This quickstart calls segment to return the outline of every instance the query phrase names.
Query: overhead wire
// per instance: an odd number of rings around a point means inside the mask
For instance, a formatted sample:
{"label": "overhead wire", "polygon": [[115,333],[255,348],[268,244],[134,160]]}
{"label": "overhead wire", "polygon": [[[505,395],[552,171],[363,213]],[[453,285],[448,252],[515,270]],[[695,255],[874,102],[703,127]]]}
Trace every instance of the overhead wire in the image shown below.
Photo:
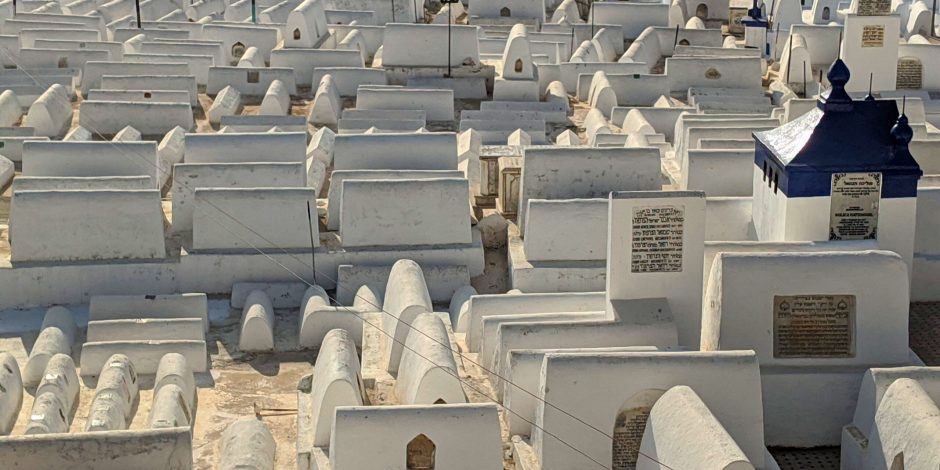
{"label": "overhead wire", "polygon": [[[488,368],[470,358],[460,351],[406,322],[402,321],[381,306],[375,304],[368,298],[343,285],[347,292],[353,292],[353,297],[373,307],[373,312],[388,315],[398,323],[440,345],[489,374],[582,424],[612,441],[614,437],[582,419],[522,387],[495,371]],[[446,368],[410,347],[393,335],[365,319],[360,313],[341,303],[324,289],[329,300],[347,312],[357,316],[362,321],[405,348],[452,375],[468,387],[487,398],[500,407],[585,457],[603,468],[609,468],[581,450],[519,413],[506,406]],[[340,284],[335,279],[312,266],[308,266],[305,261],[297,257],[296,253],[281,247],[239,220],[228,212],[209,200],[203,198],[202,202],[207,204],[272,247],[297,262],[304,268],[312,270],[314,282],[320,277],[325,278],[340,288]],[[222,220],[205,213],[229,232],[247,244],[254,250],[309,287],[320,286],[310,282],[241,235],[225,226]],[[86,121],[81,125],[104,141],[110,143],[125,158],[132,158],[112,141],[104,136],[93,124]],[[25,68],[21,66],[8,48],[0,45],[0,48],[23,73],[38,86],[44,86]],[[159,165],[137,155],[142,162],[155,167],[155,178],[159,184],[162,170]],[[639,455],[657,463],[669,470],[675,469],[638,450]],[[179,186],[195,195],[195,189],[185,185]]]}

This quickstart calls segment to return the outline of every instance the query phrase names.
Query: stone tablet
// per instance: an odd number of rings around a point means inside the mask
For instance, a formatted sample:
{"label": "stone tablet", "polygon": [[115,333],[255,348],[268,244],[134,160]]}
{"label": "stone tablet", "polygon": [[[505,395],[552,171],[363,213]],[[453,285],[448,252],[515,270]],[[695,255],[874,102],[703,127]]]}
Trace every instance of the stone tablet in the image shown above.
{"label": "stone tablet", "polygon": [[856,14],[860,16],[883,16],[891,14],[891,0],[858,0],[858,4]]}
{"label": "stone tablet", "polygon": [[829,240],[872,240],[877,239],[877,229],[882,180],[882,173],[834,173],[832,177],[831,192]]}
{"label": "stone tablet", "polygon": [[846,358],[855,356],[855,328],[856,300],[855,295],[802,294],[800,295],[775,295],[773,304],[774,312],[774,358]]}
{"label": "stone tablet", "polygon": [[682,272],[682,261],[684,214],[684,208],[680,206],[633,207],[631,272],[635,273],[658,272]]}
{"label": "stone tablet", "polygon": [[918,89],[922,88],[923,78],[923,66],[921,61],[915,57],[903,57],[898,60],[898,66],[896,84],[897,89]]}
{"label": "stone tablet", "polygon": [[875,47],[879,48],[884,46],[885,29],[885,25],[865,25],[862,30],[861,45],[862,48]]}

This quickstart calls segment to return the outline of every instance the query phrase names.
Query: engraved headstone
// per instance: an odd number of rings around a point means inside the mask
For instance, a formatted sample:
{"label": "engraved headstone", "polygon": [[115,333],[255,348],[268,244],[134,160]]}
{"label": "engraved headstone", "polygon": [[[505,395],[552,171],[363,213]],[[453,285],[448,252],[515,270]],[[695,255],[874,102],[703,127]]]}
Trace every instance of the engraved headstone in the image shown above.
{"label": "engraved headstone", "polygon": [[865,25],[862,30],[861,47],[865,48],[872,47],[877,47],[879,48],[884,46],[885,29],[885,25]]}
{"label": "engraved headstone", "polygon": [[858,0],[858,4],[856,14],[862,16],[883,16],[891,14],[891,0]]}
{"label": "engraved headstone", "polygon": [[644,406],[622,411],[619,415],[615,423],[612,448],[612,470],[631,470],[635,468],[638,460],[640,447],[643,435],[651,410],[651,406]]}
{"label": "engraved headstone", "polygon": [[923,78],[923,67],[922,63],[918,58],[912,57],[903,57],[898,60],[897,78],[896,85],[897,89],[918,89],[922,88]]}

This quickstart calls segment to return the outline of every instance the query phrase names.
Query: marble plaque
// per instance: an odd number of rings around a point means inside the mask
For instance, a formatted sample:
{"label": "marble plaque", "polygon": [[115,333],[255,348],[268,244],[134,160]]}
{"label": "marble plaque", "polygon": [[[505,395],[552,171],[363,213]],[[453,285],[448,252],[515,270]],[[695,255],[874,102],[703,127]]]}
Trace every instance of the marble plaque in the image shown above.
{"label": "marble plaque", "polygon": [[877,239],[877,230],[882,180],[882,173],[833,173],[831,181],[831,190],[829,240],[858,240]]}
{"label": "marble plaque", "polygon": [[634,207],[632,218],[632,248],[631,271],[636,273],[682,272],[682,264],[684,221],[684,208],[677,206],[652,206],[650,207]]}
{"label": "marble plaque", "polygon": [[773,337],[775,358],[847,358],[855,356],[855,328],[856,300],[854,295],[804,294],[800,295],[775,295],[773,301]]}

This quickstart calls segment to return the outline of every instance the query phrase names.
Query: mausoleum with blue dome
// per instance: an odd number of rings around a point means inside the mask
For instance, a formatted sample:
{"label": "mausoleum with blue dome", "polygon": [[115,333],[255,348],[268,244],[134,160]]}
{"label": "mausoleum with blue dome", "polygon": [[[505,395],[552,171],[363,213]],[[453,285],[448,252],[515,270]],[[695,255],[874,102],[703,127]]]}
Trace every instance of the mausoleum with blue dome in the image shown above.
{"label": "mausoleum with blue dome", "polygon": [[898,252],[910,264],[912,259],[916,210],[917,183],[923,172],[907,147],[914,133],[894,100],[877,100],[870,96],[863,100],[853,100],[845,90],[851,72],[841,59],[836,59],[827,74],[832,89],[820,98],[816,108],[776,129],[755,133],[754,184],[752,215],[756,234],[760,241],[816,241],[875,240],[879,248]]}

